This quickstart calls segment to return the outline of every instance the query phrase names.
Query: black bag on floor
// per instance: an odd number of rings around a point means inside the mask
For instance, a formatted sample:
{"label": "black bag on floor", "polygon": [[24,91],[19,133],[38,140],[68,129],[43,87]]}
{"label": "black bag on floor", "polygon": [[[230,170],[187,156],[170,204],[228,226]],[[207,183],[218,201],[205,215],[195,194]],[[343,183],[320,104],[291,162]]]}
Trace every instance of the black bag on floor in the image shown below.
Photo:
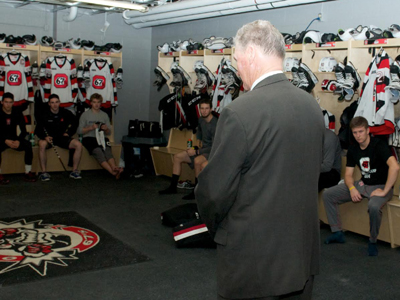
{"label": "black bag on floor", "polygon": [[162,224],[166,226],[173,227],[177,226],[182,223],[185,223],[190,221],[199,219],[200,217],[198,211],[197,204],[195,203],[185,203],[187,204],[180,205],[171,209],[168,210],[161,213],[161,218]]}
{"label": "black bag on floor", "polygon": [[173,236],[175,243],[176,247],[180,248],[185,247],[193,247],[212,248],[216,247],[216,245],[208,231],[207,227],[201,219],[196,219],[198,220],[194,220],[184,223],[180,224],[180,225],[173,228]]}
{"label": "black bag on floor", "polygon": [[135,120],[131,120],[129,121],[128,134],[129,137],[137,137],[154,138],[158,138],[162,137],[161,127],[160,126],[159,122],[155,122],[141,121],[137,119]]}

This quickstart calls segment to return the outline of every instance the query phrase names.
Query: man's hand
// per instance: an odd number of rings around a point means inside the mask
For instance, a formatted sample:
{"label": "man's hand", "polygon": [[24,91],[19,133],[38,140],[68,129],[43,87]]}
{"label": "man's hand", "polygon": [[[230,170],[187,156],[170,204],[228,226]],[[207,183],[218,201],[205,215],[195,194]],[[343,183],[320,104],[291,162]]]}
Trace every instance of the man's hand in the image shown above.
{"label": "man's hand", "polygon": [[370,197],[376,196],[381,197],[385,197],[387,193],[386,193],[381,189],[379,188],[375,190],[371,193]]}
{"label": "man's hand", "polygon": [[17,149],[19,147],[20,143],[18,140],[5,140],[5,144],[9,147],[13,149]]}
{"label": "man's hand", "polygon": [[360,202],[362,199],[363,198],[359,192],[356,188],[353,188],[350,192],[352,201],[355,202]]}
{"label": "man's hand", "polygon": [[50,145],[52,143],[53,139],[51,136],[47,136],[46,138],[45,136],[46,143],[47,141]]}
{"label": "man's hand", "polygon": [[103,124],[100,129],[104,131],[107,131],[108,129],[108,128],[106,124]]}
{"label": "man's hand", "polygon": [[192,149],[187,149],[186,152],[187,152],[189,156],[193,156],[196,155],[196,150]]}

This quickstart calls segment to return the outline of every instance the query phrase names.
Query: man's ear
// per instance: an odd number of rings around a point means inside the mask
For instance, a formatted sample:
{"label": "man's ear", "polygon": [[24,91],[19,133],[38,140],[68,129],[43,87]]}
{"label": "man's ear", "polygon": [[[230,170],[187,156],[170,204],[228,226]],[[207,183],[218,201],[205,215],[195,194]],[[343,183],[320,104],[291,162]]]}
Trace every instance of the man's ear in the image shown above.
{"label": "man's ear", "polygon": [[250,65],[251,64],[255,61],[256,51],[256,50],[253,44],[252,46],[251,43],[247,48],[245,54],[246,52],[246,56]]}

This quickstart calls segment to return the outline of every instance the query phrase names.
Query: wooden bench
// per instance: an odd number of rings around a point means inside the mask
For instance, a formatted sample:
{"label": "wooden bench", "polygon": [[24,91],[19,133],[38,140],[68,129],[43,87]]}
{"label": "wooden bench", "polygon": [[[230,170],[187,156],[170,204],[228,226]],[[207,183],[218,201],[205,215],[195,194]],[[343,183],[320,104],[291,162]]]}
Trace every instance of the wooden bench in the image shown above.
{"label": "wooden bench", "polygon": [[[19,152],[11,149],[7,149],[2,154],[2,160],[1,169],[3,174],[10,174],[25,173],[24,152]],[[91,170],[102,169],[101,167],[94,157],[90,155],[86,148],[83,148],[82,156],[79,168],[81,170]],[[52,172],[63,171],[63,168],[53,149],[51,148],[47,150],[47,171]],[[32,172],[37,173],[41,171],[39,160],[39,146],[33,146],[33,153]],[[72,171],[72,167],[68,167],[69,150],[61,148],[56,146],[58,152],[67,170]],[[121,144],[112,144],[112,153],[118,166],[119,162],[121,151]]]}
{"label": "wooden bench", "polygon": [[[156,175],[164,175],[172,178],[173,162],[173,156],[178,153],[187,150],[187,142],[190,138],[193,142],[193,145],[197,145],[197,141],[196,136],[192,131],[186,129],[182,130],[175,128],[171,128],[167,147],[154,147],[150,148],[151,154]],[[193,183],[195,180],[195,175],[194,170],[190,168],[188,164],[182,164],[182,170],[180,178],[182,180],[191,180]]]}
{"label": "wooden bench", "polygon": [[[393,198],[382,208],[382,221],[378,238],[378,240],[384,241],[390,243],[392,248],[399,247],[400,245],[400,203],[399,196],[400,174],[394,186],[394,193]],[[357,203],[350,202],[339,205],[339,209],[343,230],[354,232],[365,236],[369,236],[369,227],[368,200],[364,198],[361,202]],[[322,222],[328,224],[326,213],[322,196],[323,191],[319,193],[319,217]],[[361,177],[360,169],[356,166],[353,178],[358,181]],[[346,162],[346,157],[342,157],[342,179],[344,177]]]}

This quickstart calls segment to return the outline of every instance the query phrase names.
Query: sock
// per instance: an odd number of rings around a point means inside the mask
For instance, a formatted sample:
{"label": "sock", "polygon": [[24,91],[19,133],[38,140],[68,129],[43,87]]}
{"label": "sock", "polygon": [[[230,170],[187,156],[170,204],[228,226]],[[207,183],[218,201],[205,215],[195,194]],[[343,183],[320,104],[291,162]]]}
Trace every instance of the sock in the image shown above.
{"label": "sock", "polygon": [[75,149],[69,149],[69,154],[68,165],[69,167],[73,167],[73,158],[75,151]]}
{"label": "sock", "polygon": [[345,243],[345,237],[343,232],[342,231],[338,231],[333,233],[325,240],[325,244],[338,243]]}
{"label": "sock", "polygon": [[377,256],[378,254],[377,244],[375,243],[369,242],[368,245],[368,255],[371,256]]}
{"label": "sock", "polygon": [[175,188],[176,190],[177,185],[180,175],[173,174],[172,177],[170,186],[171,188]]}
{"label": "sock", "polygon": [[30,171],[31,173],[32,166],[33,165],[25,165],[25,172],[27,175]]}

